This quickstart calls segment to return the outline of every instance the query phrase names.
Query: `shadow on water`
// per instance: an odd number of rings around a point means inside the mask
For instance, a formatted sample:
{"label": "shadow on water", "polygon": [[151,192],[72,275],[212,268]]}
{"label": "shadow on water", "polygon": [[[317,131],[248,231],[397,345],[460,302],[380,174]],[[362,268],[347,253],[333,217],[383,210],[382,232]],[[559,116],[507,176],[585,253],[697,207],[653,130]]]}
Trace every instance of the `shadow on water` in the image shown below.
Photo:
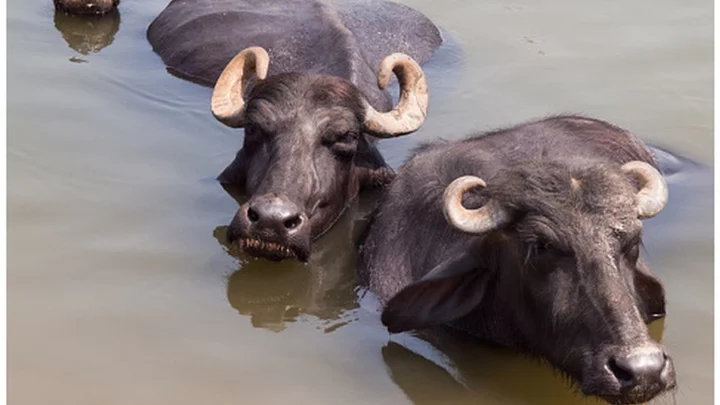
{"label": "shadow on water", "polygon": [[119,30],[121,20],[119,11],[117,10],[104,15],[75,15],[56,10],[54,18],[54,22],[56,29],[60,32],[70,48],[83,55],[88,55],[92,53],[97,53],[111,44]]}
{"label": "shadow on water", "polygon": [[[599,399],[584,396],[560,373],[542,361],[501,347],[481,343],[469,336],[443,327],[421,333],[397,335],[382,348],[382,356],[391,379],[415,405],[457,404],[501,405],[508,404],[561,405],[601,405],[607,403]],[[649,325],[651,337],[660,341],[664,330],[664,318]]]}
{"label": "shadow on water", "polygon": [[[242,252],[233,244],[229,244],[226,239],[227,225],[215,227],[213,235],[226,251],[238,261],[239,268],[230,275],[227,282],[227,298],[231,306],[242,315],[250,317],[253,326],[278,332],[282,331],[291,323],[309,316],[321,321],[318,327],[328,334],[355,320],[354,310],[359,308],[356,290],[358,283],[356,274],[354,241],[362,230],[373,201],[372,197],[363,197],[352,204],[334,227],[314,243],[311,258],[306,264],[290,260],[275,262],[252,258]],[[243,200],[233,191],[226,189],[238,202]]]}

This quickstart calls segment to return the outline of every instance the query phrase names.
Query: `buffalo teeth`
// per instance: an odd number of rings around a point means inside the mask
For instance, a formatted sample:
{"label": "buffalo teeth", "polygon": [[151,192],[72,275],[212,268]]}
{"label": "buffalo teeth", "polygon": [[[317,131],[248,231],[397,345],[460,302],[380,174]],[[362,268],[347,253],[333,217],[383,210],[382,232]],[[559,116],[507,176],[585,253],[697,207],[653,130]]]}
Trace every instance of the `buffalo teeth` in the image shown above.
{"label": "buffalo teeth", "polygon": [[274,242],[267,242],[252,238],[246,239],[240,239],[237,244],[242,248],[251,248],[261,250],[268,252],[272,252],[282,254],[288,256],[294,256],[293,252],[289,248]]}

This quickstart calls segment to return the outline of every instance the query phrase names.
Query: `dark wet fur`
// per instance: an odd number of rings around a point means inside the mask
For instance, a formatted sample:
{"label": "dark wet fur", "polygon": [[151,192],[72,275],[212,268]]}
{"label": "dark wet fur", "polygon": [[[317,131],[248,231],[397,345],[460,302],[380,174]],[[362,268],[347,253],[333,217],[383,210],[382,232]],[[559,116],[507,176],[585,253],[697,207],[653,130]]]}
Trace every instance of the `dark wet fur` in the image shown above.
{"label": "dark wet fur", "polygon": [[198,0],[191,2],[173,0],[148,28],[148,40],[169,68],[177,75],[205,85],[213,85],[231,58],[246,47],[259,46],[268,50],[270,61],[268,77],[259,83],[253,78],[246,83],[246,117],[244,142],[234,161],[220,174],[219,180],[241,190],[251,202],[259,196],[279,197],[300,208],[310,223],[293,238],[275,235],[263,235],[252,230],[245,215],[248,207],[243,205],[229,226],[229,240],[258,239],[264,244],[280,245],[296,252],[308,253],[296,257],[308,259],[310,242],[327,231],[361,190],[382,187],[394,179],[394,172],[386,163],[374,145],[375,139],[363,132],[365,100],[381,112],[393,107],[389,92],[377,86],[379,62],[391,53],[400,52],[408,54],[420,64],[426,62],[442,42],[438,28],[420,13],[404,5],[375,0],[357,3],[289,0],[271,3],[255,0]]}
{"label": "dark wet fur", "polygon": [[[387,166],[374,145],[375,139],[363,133],[364,108],[361,94],[357,88],[343,79],[325,76],[291,73],[274,76],[254,87],[248,97],[246,114],[247,122],[243,147],[232,164],[221,174],[220,179],[241,189],[249,199],[256,195],[282,195],[301,207],[310,219],[309,239],[316,239],[330,228],[361,189],[370,189],[385,186],[394,176],[394,172]],[[245,219],[236,217],[244,215],[246,208],[241,208],[228,231],[235,234],[231,239],[264,237],[250,234]],[[296,251],[301,247],[291,240],[280,240],[270,237],[265,242],[280,243]],[[307,254],[295,256],[308,258]]]}
{"label": "dark wet fur", "polygon": [[[448,320],[451,326],[476,336],[544,358],[576,381],[584,393],[612,399],[606,388],[613,385],[601,371],[607,357],[650,341],[645,323],[665,312],[664,289],[639,256],[642,226],[636,215],[634,200],[637,185],[620,171],[620,165],[637,159],[655,165],[654,160],[641,141],[620,128],[604,122],[577,116],[557,116],[453,142],[443,141],[421,146],[399,171],[397,177],[382,198],[359,247],[359,276],[385,303],[382,320],[394,332],[432,326],[436,319]],[[475,175],[486,180],[488,187],[467,193],[462,203],[468,208],[481,207],[492,197],[512,214],[511,224],[483,235],[468,235],[450,227],[442,213],[442,195],[447,185],[461,175]],[[475,264],[465,270],[455,269],[447,279],[423,281],[425,274],[443,262],[465,255]],[[625,401],[643,399],[644,392],[623,396]],[[673,377],[666,388],[671,389],[675,383]],[[571,186],[573,177],[581,187]]]}

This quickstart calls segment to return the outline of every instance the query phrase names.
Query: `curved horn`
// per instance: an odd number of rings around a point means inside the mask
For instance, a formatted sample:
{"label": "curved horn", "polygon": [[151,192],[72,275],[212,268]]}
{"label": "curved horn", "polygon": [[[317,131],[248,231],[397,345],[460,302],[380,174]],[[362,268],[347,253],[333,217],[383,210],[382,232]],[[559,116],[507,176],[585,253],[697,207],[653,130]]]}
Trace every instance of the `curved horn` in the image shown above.
{"label": "curved horn", "polygon": [[636,197],[637,204],[638,218],[643,219],[651,218],[659,213],[666,205],[669,197],[667,184],[658,170],[648,163],[640,161],[632,161],[625,164],[621,167],[622,171],[633,176],[638,183],[640,188]]}
{"label": "curved horn", "polygon": [[453,226],[461,231],[473,234],[481,234],[491,230],[495,229],[508,222],[509,218],[508,212],[495,200],[491,200],[481,208],[471,210],[462,206],[462,198],[464,193],[473,188],[478,187],[486,187],[485,181],[478,177],[472,176],[463,176],[454,180],[445,190],[443,198],[443,212],[448,222]]}
{"label": "curved horn", "polygon": [[421,126],[426,117],[428,105],[428,90],[426,80],[423,72],[419,65],[410,56],[400,53],[395,53],[388,56],[381,62],[378,77],[378,87],[384,90],[389,83],[391,72],[397,76],[400,86],[400,100],[393,110],[383,113],[376,111],[366,100],[365,129],[374,136],[381,138],[390,138],[414,132]]}
{"label": "curved horn", "polygon": [[255,74],[259,80],[264,80],[267,75],[269,63],[269,56],[265,49],[258,47],[251,47],[245,49],[236,55],[226,66],[215,85],[211,102],[212,112],[216,119],[228,126],[238,128],[244,126],[244,111],[245,103],[243,97],[244,88],[248,80]]}

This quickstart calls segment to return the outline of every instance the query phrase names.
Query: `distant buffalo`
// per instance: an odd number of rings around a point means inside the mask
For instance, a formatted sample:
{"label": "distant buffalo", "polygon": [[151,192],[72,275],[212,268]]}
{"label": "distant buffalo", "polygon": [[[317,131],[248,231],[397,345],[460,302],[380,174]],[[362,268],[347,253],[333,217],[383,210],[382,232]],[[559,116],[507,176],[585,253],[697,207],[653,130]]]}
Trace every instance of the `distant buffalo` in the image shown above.
{"label": "distant buffalo", "polygon": [[668,189],[652,154],[642,142],[622,129],[605,122],[578,116],[557,116],[452,142],[426,144],[404,165],[382,199],[360,244],[359,276],[383,302],[382,322],[393,333],[445,324],[478,337],[544,358],[575,380],[584,392],[617,404],[642,403],[676,386],[674,365],[664,348],[650,338],[646,323],[665,315],[664,289],[640,257],[643,220],[659,214],[668,201]]}
{"label": "distant buffalo", "polygon": [[[376,0],[340,1],[335,2],[288,0],[272,2],[256,0],[173,0],[148,28],[148,40],[173,73],[198,83],[213,86],[212,112],[225,126],[245,128],[244,144],[234,160],[219,176],[220,181],[240,188],[248,199],[240,208],[228,227],[228,239],[239,243],[249,254],[276,260],[291,258],[308,261],[312,241],[330,228],[361,189],[385,185],[395,176],[374,145],[377,139],[396,137],[416,131],[425,119],[428,102],[428,90],[423,72],[418,64],[427,61],[442,41],[438,28],[420,13],[402,5]],[[397,76],[401,89],[399,102],[395,107],[386,88],[393,74]]]}
{"label": "distant buffalo", "polygon": [[54,0],[54,4],[56,9],[74,14],[89,15],[87,14],[94,15],[110,13],[116,10],[120,0]]}

